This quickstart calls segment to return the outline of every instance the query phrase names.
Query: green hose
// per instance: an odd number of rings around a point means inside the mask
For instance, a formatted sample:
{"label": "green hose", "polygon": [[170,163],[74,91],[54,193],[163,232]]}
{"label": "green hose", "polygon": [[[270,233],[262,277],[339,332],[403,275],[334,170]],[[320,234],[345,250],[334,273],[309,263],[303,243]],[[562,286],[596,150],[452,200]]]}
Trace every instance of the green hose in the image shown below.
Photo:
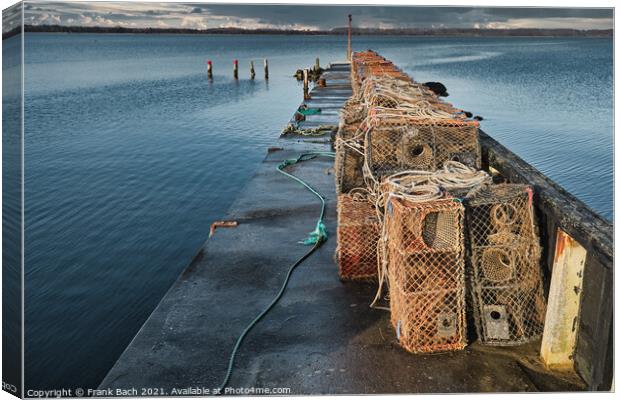
{"label": "green hose", "polygon": [[298,182],[319,198],[321,202],[321,212],[314,231],[310,233],[308,238],[300,242],[301,244],[310,245],[315,244],[318,240],[327,240],[327,234],[323,220],[325,207],[325,200],[323,196],[305,182],[302,180],[284,171],[285,167],[301,162],[310,160],[320,156],[335,157],[335,153],[331,152],[314,152],[310,153],[305,153],[294,159],[287,159],[283,161],[278,165],[277,170],[281,173]]}
{"label": "green hose", "polygon": [[323,220],[325,211],[325,198],[317,191],[301,179],[284,171],[287,166],[301,162],[311,160],[319,156],[335,157],[335,153],[331,152],[315,152],[311,153],[305,153],[294,159],[287,159],[278,165],[277,170],[281,173],[299,183],[321,200],[321,212],[314,231],[309,234],[309,237],[299,243],[307,245],[313,244],[313,247],[294,263],[288,270],[283,283],[275,297],[263,311],[256,316],[252,322],[246,327],[237,340],[230,356],[226,375],[216,394],[222,394],[227,385],[232,373],[237,352],[244,338],[257,323],[273,308],[283,295],[293,272],[296,268],[327,240],[327,234]]}

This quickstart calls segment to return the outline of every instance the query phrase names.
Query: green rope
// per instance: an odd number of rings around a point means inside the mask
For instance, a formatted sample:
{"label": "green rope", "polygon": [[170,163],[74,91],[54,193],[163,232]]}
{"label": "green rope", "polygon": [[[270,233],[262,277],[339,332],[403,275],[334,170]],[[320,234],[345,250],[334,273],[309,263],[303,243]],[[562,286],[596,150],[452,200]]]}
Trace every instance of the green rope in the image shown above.
{"label": "green rope", "polygon": [[320,108],[310,108],[306,106],[301,106],[297,109],[297,113],[298,113],[304,116],[310,115],[314,115],[322,113]]}
{"label": "green rope", "polygon": [[244,338],[255,325],[273,308],[283,295],[294,269],[302,263],[306,259],[327,240],[327,234],[323,220],[325,208],[325,198],[317,191],[301,179],[284,171],[287,166],[295,164],[299,162],[311,160],[319,156],[335,157],[335,153],[331,152],[302,153],[297,159],[288,159],[283,161],[278,165],[277,170],[283,174],[298,182],[318,197],[321,201],[321,212],[315,229],[306,240],[299,242],[308,245],[312,243],[313,247],[294,263],[290,267],[286,274],[285,279],[277,294],[265,309],[259,314],[254,319],[244,330],[238,338],[233,349],[229,359],[227,372],[222,383],[215,394],[219,395],[223,394],[232,373],[237,352]]}
{"label": "green rope", "polygon": [[281,173],[299,183],[320,199],[322,205],[321,208],[321,212],[314,229],[305,240],[298,242],[305,245],[312,245],[319,242],[325,241],[327,238],[327,232],[323,221],[325,208],[325,198],[318,192],[304,181],[297,177],[284,171],[284,169],[288,166],[313,159],[319,156],[335,157],[335,152],[314,152],[310,153],[306,153],[302,154],[296,158],[283,160],[276,169]]}

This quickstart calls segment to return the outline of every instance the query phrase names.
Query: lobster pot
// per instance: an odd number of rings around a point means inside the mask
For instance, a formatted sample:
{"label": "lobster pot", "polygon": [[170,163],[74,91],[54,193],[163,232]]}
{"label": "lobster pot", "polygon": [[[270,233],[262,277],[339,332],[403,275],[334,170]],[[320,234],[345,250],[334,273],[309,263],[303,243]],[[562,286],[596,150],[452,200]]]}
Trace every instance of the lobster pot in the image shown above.
{"label": "lobster pot", "polygon": [[358,96],[360,92],[361,85],[358,81],[356,72],[355,71],[355,64],[351,64],[351,71],[350,82],[353,96]]}
{"label": "lobster pot", "polygon": [[380,225],[375,210],[374,205],[366,200],[344,194],[339,196],[337,209],[338,217],[336,259],[339,267],[339,275],[342,280],[357,280],[374,279],[377,275],[377,243],[380,232]]}
{"label": "lobster pot", "polygon": [[477,332],[482,343],[492,345],[515,345],[527,342],[539,337],[543,332],[546,305],[543,290],[540,263],[540,249],[536,223],[532,205],[532,188],[526,185],[514,184],[503,184],[489,186],[476,194],[468,203],[467,217],[470,235],[472,274],[471,279],[473,301]]}
{"label": "lobster pot", "polygon": [[353,88],[353,92],[356,94],[361,82],[367,75],[366,67],[370,65],[376,65],[380,64],[385,65],[389,65],[392,63],[386,60],[373,51],[367,51],[363,52],[357,52],[352,55],[351,72],[351,81]]}
{"label": "lobster pot", "polygon": [[[354,188],[365,187],[365,183],[362,169],[364,160],[364,156],[357,151],[354,150],[344,144],[345,141],[351,141],[357,131],[359,124],[346,125],[341,126],[337,134],[335,142],[335,150],[334,173],[336,185],[336,190],[337,194],[347,193]],[[361,146],[364,140],[356,140],[355,142]]]}
{"label": "lobster pot", "polygon": [[456,115],[461,112],[450,104],[439,99],[431,92],[421,87],[412,86],[407,88],[402,97],[398,97],[379,89],[367,96],[367,103],[369,108],[384,109],[391,114],[400,114],[404,116],[416,117],[415,111],[430,108],[437,111],[441,111],[451,113]]}
{"label": "lobster pot", "polygon": [[442,167],[445,161],[454,160],[480,170],[481,156],[477,122],[454,119],[424,119],[408,117],[372,119],[371,126],[365,136],[366,159],[373,175],[381,177],[405,170],[410,169],[434,171]]}
{"label": "lobster pot", "polygon": [[464,208],[461,203],[449,198],[423,202],[413,202],[393,197],[386,203],[385,223],[391,319],[400,344],[407,350],[414,353],[429,353],[442,351],[463,349],[466,344],[465,299],[465,283],[463,229]]}
{"label": "lobster pot", "polygon": [[352,82],[359,88],[366,79],[370,77],[382,77],[390,79],[396,79],[408,82],[411,82],[411,78],[401,71],[389,61],[382,59],[375,60],[371,60],[354,63],[354,66],[352,72]]}
{"label": "lobster pot", "polygon": [[347,126],[353,124],[358,124],[363,121],[366,117],[367,109],[361,104],[360,99],[355,96],[351,96],[344,104],[340,112],[340,124]]}
{"label": "lobster pot", "polygon": [[414,82],[395,79],[366,80],[362,86],[364,95],[369,108],[389,108],[390,113],[396,112],[405,114],[417,108],[430,108],[451,113],[456,113],[461,111],[456,109],[449,103],[442,101],[434,93],[424,86]]}

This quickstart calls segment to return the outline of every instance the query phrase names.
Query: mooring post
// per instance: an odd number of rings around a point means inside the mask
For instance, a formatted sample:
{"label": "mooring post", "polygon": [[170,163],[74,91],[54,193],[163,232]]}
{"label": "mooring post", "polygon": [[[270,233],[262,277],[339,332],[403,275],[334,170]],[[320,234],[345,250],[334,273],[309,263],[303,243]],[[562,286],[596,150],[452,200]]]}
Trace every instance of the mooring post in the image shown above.
{"label": "mooring post", "polygon": [[549,369],[558,370],[574,370],[574,357],[577,343],[580,313],[581,296],[584,286],[583,276],[587,255],[587,250],[565,232],[558,228],[556,235],[556,240],[552,274],[551,279],[543,334],[542,336],[540,354],[543,362]]}
{"label": "mooring post", "polygon": [[266,59],[264,59],[264,73],[266,81],[268,78],[269,80],[269,73],[268,60]]}
{"label": "mooring post", "polygon": [[315,79],[319,86],[324,87],[326,86],[326,82],[325,79],[316,75],[317,74],[319,73],[321,67],[320,66],[320,61],[318,57],[316,58],[315,67]]}
{"label": "mooring post", "polygon": [[212,62],[213,61],[209,60],[207,62],[207,67],[208,79],[212,79],[213,77],[212,66]]}
{"label": "mooring post", "polygon": [[238,61],[236,58],[233,62],[233,75],[235,80],[238,79]]}
{"label": "mooring post", "polygon": [[350,13],[348,16],[348,39],[347,56],[347,60],[350,61],[351,61],[352,54],[351,41],[352,21],[352,16]]}
{"label": "mooring post", "polygon": [[309,71],[308,69],[304,69],[303,74],[303,86],[304,100],[306,100],[310,99],[309,90]]}
{"label": "mooring post", "polygon": [[255,74],[254,63],[253,61],[250,61],[250,78],[253,79],[255,78]]}

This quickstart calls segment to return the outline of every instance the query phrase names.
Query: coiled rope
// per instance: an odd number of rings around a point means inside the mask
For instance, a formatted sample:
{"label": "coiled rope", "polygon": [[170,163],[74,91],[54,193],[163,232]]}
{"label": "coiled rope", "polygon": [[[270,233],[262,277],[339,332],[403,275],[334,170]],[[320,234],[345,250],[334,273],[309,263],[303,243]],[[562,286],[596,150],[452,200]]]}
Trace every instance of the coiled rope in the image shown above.
{"label": "coiled rope", "polygon": [[422,85],[415,83],[396,80],[384,77],[377,76],[367,78],[362,82],[360,91],[359,102],[367,109],[371,108],[380,109],[384,111],[393,110],[399,115],[406,115],[419,118],[436,119],[462,119],[466,118],[462,111],[455,108],[451,105],[440,100],[430,91]]}
{"label": "coiled rope", "polygon": [[312,160],[319,156],[332,157],[336,155],[332,152],[315,152],[311,153],[305,153],[294,159],[286,159],[277,166],[277,171],[299,183],[321,200],[321,211],[314,231],[309,234],[309,237],[299,243],[307,245],[313,245],[313,247],[289,267],[283,283],[276,295],[263,311],[258,314],[243,331],[237,340],[234,346],[229,359],[227,371],[224,379],[218,389],[217,394],[222,394],[228,383],[234,367],[234,362],[238,351],[244,339],[251,330],[277,303],[283,295],[294,270],[327,240],[327,235],[323,221],[325,210],[325,198],[316,190],[301,179],[284,171],[286,167],[300,162]]}

